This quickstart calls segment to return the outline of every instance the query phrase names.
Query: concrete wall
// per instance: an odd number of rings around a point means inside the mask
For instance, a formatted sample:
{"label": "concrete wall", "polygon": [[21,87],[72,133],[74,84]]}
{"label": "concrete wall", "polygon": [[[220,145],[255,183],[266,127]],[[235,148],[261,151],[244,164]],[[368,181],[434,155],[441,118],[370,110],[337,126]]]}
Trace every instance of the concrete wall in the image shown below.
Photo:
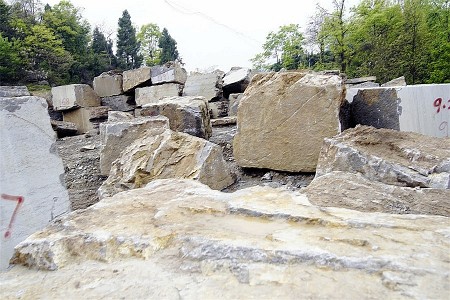
{"label": "concrete wall", "polygon": [[63,182],[64,170],[62,160],[58,155],[55,143],[56,138],[51,126],[45,99],[31,96],[14,98],[0,98],[0,246],[0,271],[7,268],[15,246],[31,234],[43,228],[55,217],[68,211],[70,206],[68,194]]}

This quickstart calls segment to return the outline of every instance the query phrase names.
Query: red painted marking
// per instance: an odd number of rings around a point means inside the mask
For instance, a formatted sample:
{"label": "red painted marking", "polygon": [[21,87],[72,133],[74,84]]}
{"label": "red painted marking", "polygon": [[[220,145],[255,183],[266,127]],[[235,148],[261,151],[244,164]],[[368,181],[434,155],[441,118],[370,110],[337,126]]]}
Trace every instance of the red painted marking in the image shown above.
{"label": "red painted marking", "polygon": [[1,199],[5,200],[16,201],[17,201],[17,204],[12,215],[9,223],[8,228],[4,235],[5,238],[9,238],[11,235],[12,227],[18,211],[21,205],[24,201],[24,197],[20,196],[16,196],[5,194],[1,194]]}
{"label": "red painted marking", "polygon": [[441,109],[442,99],[443,98],[438,98],[433,102],[433,106],[437,108],[437,113],[439,113]]}

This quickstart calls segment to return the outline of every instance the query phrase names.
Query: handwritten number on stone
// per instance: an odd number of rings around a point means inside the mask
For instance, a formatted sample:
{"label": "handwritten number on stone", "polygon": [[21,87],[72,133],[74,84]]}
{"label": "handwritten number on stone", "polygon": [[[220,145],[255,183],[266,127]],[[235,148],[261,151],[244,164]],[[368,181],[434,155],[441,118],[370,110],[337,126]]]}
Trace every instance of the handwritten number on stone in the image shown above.
{"label": "handwritten number on stone", "polygon": [[24,201],[24,197],[20,196],[16,196],[5,194],[1,194],[1,199],[4,200],[17,201],[17,202],[16,206],[12,215],[9,223],[8,228],[4,235],[5,238],[9,238],[11,235],[12,227],[18,211],[21,205]]}

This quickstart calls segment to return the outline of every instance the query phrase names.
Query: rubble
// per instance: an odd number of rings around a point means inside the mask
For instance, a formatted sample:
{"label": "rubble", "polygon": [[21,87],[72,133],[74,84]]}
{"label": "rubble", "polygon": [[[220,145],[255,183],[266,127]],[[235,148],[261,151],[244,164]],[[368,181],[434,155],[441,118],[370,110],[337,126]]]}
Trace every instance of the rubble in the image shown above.
{"label": "rubble", "polygon": [[94,90],[99,97],[108,97],[120,95],[124,92],[122,87],[123,83],[123,79],[122,74],[118,74],[102,73],[101,75],[94,78],[93,83]]}
{"label": "rubble", "polygon": [[239,166],[249,168],[265,168],[275,170],[295,172],[315,172],[320,150],[324,138],[334,136],[340,132],[339,112],[345,96],[344,86],[340,77],[335,75],[317,75],[298,72],[287,72],[279,73],[258,74],[254,76],[250,85],[245,92],[239,106],[237,119],[238,128],[233,145],[234,156]]}
{"label": "rubble", "polygon": [[141,107],[147,104],[154,103],[158,103],[159,100],[165,97],[172,97],[181,96],[183,90],[183,86],[179,84],[173,83],[169,83],[167,84],[158,85],[149,87],[137,88],[135,91],[135,99],[137,107]]}
{"label": "rubble", "polygon": [[155,103],[150,103],[143,106],[139,113],[140,116],[152,116],[163,115],[169,119],[170,127],[172,130],[186,133],[199,137],[207,139],[211,136],[211,130],[210,119],[208,111],[208,102],[202,97],[192,97],[186,96],[184,97],[170,97],[164,98]]}
{"label": "rubble", "polygon": [[100,99],[98,96],[90,86],[85,84],[72,84],[69,85],[53,87],[51,91],[52,95],[53,106],[56,111],[72,110],[80,107],[84,108],[100,106],[101,104]]}
{"label": "rubble", "polygon": [[186,83],[183,92],[183,96],[200,96],[204,97],[208,101],[215,101],[221,99],[223,95],[222,87],[223,83],[223,79],[224,73],[221,71],[215,71],[215,72],[203,74],[200,73],[188,75]]}

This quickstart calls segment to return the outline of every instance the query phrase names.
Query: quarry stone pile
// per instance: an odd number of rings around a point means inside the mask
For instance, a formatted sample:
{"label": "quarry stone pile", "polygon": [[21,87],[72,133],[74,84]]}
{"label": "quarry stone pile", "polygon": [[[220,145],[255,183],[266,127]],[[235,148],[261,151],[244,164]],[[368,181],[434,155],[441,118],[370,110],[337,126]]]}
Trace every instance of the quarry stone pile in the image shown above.
{"label": "quarry stone pile", "polygon": [[310,203],[310,195],[265,187],[255,187],[232,193],[221,193],[195,181],[167,179],[155,181],[143,188],[121,193],[105,199],[84,211],[78,211],[63,217],[42,231],[35,233],[17,247],[12,262],[17,266],[7,274],[0,274],[0,286],[3,297],[32,297],[71,298],[81,295],[90,298],[100,298],[113,292],[117,298],[213,298],[232,299],[244,296],[250,298],[329,298],[333,299],[356,298],[366,295],[376,298],[397,299],[445,299],[448,295],[448,248],[450,244],[448,218],[439,216],[386,214],[377,212],[365,213],[347,209],[316,206]]}
{"label": "quarry stone pile", "polygon": [[288,72],[284,73],[255,74],[240,103],[237,118],[238,129],[233,144],[233,151],[237,164],[242,167],[261,168],[294,172],[315,172],[321,146],[324,138],[334,136],[340,132],[340,124],[339,113],[344,100],[345,94],[344,86],[340,77],[335,75],[317,75],[298,72]]}
{"label": "quarry stone pile", "polygon": [[115,111],[132,112],[133,112],[136,107],[136,104],[133,96],[127,95],[125,95],[121,94],[123,95],[110,96],[101,98],[101,105],[103,106],[107,106],[112,109],[111,110]]}
{"label": "quarry stone pile", "polygon": [[4,271],[8,266],[8,262],[13,252],[14,247],[34,232],[43,228],[52,220],[58,216],[70,210],[69,198],[63,182],[64,168],[55,146],[56,136],[51,127],[45,99],[33,96],[25,96],[21,97],[0,97],[0,151],[1,155],[0,166],[0,271]]}

